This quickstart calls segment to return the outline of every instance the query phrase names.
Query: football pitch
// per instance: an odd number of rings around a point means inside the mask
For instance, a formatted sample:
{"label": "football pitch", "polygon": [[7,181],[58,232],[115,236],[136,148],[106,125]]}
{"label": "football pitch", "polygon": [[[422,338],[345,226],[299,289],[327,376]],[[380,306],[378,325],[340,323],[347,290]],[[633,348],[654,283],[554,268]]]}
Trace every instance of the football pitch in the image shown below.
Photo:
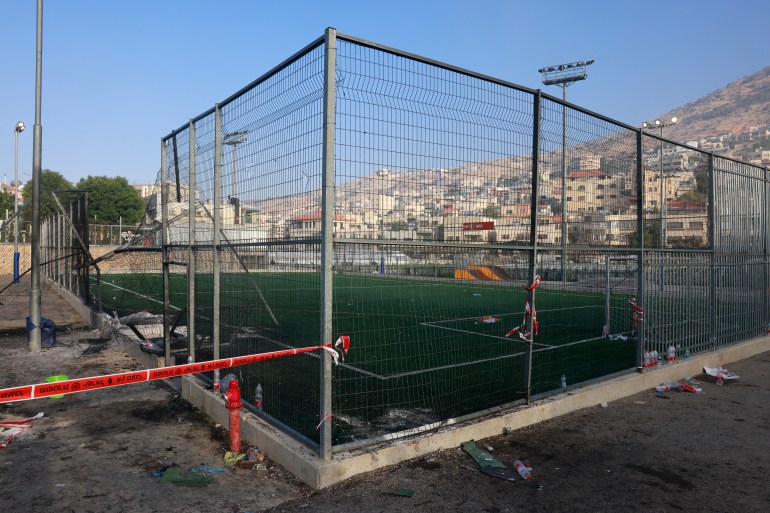
{"label": "football pitch", "polygon": [[[520,284],[335,273],[333,279],[333,336],[349,335],[352,347],[343,364],[334,369],[335,441],[343,442],[410,427],[436,419],[446,419],[519,400],[525,396],[527,343],[510,330],[523,322],[526,292]],[[533,341],[532,392],[536,394],[558,388],[562,374],[573,384],[636,366],[636,341],[631,335],[631,312],[627,294],[611,294],[608,306],[605,291],[561,287],[561,282],[542,282],[536,291],[535,302],[539,331]],[[318,344],[320,331],[320,275],[312,272],[258,272],[221,274],[220,355],[226,357]],[[313,440],[318,408],[319,370],[318,354],[259,364],[239,370],[247,394],[258,382],[264,387],[266,411]],[[162,276],[155,274],[103,274],[101,283],[104,306],[122,315],[143,310],[161,314],[163,303]],[[213,300],[213,275],[200,273],[195,277],[197,352],[198,360],[209,359]],[[187,314],[187,277],[172,273],[169,290],[172,317],[185,326]],[[628,340],[611,340],[601,334],[609,314],[614,333],[623,333]]]}

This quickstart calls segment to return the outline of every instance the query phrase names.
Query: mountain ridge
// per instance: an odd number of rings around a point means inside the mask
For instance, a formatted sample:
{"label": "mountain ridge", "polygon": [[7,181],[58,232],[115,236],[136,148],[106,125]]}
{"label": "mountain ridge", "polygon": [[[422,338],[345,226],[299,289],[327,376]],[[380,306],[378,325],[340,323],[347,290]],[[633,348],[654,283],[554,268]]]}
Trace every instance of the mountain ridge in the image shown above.
{"label": "mountain ridge", "polygon": [[668,125],[664,134],[666,138],[682,141],[696,141],[723,134],[735,134],[749,131],[751,127],[765,126],[770,124],[770,65],[754,73],[736,80],[700,98],[687,103],[666,113],[658,119],[665,120],[675,116],[679,119],[676,125]]}

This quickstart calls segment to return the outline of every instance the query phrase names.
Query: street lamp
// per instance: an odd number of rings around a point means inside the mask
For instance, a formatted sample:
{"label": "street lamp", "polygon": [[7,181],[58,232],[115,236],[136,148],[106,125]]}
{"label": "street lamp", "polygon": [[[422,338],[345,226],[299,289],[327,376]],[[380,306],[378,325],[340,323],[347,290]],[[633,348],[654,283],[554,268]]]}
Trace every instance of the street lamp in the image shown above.
{"label": "street lamp", "polygon": [[[537,71],[541,74],[542,81],[544,85],[561,85],[563,92],[563,141],[562,154],[562,212],[561,235],[562,247],[566,249],[567,241],[567,227],[566,220],[567,216],[566,199],[567,159],[566,157],[567,141],[567,87],[577,81],[584,80],[588,77],[587,71],[587,67],[595,62],[593,59],[586,61],[580,61],[541,68]],[[562,252],[562,281],[566,281],[565,267],[566,259],[566,252]]]}
{"label": "street lamp", "polygon": [[246,142],[248,130],[242,130],[223,135],[222,144],[233,146],[233,165],[232,188],[229,202],[234,208],[234,224],[240,224],[240,204],[237,192],[237,145]]}
{"label": "street lamp", "polygon": [[15,138],[15,161],[14,184],[14,266],[14,283],[19,283],[19,270],[18,231],[18,206],[19,198],[18,193],[19,189],[18,172],[18,135],[25,130],[25,125],[22,121],[18,121],[14,128]]}
{"label": "street lamp", "polygon": [[678,122],[678,118],[674,116],[667,122],[657,119],[653,122],[643,122],[641,126],[645,129],[659,128],[660,132],[660,179],[661,183],[660,202],[660,233],[661,247],[666,247],[667,243],[665,220],[667,204],[666,184],[665,179],[663,165],[663,128],[667,126],[672,126]]}

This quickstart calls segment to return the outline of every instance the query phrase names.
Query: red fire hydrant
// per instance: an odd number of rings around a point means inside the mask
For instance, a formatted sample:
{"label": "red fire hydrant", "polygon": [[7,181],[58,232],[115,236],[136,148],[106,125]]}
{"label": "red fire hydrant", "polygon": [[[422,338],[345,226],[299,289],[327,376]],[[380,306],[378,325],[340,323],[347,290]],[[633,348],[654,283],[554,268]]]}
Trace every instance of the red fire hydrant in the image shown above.
{"label": "red fire hydrant", "polygon": [[229,420],[230,442],[230,451],[236,453],[240,451],[241,444],[240,429],[240,410],[243,405],[241,398],[241,393],[238,381],[234,379],[229,382],[227,391],[224,394],[227,402],[225,406],[230,410]]}

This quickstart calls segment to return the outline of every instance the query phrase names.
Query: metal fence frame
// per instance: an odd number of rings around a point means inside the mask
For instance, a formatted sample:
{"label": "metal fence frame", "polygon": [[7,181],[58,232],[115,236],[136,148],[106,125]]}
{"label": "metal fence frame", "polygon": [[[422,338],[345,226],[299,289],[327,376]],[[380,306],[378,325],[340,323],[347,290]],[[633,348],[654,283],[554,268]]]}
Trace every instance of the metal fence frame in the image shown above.
{"label": "metal fence frame", "polygon": [[[202,251],[213,254],[213,330],[214,358],[219,356],[220,330],[220,274],[225,252],[256,245],[248,243],[231,244],[220,225],[222,182],[222,110],[311,52],[323,46],[323,110],[321,132],[321,237],[302,241],[320,247],[320,323],[319,342],[332,341],[334,283],[332,279],[335,247],[349,243],[367,247],[450,247],[470,250],[515,251],[528,255],[527,280],[534,283],[545,257],[561,253],[561,280],[566,283],[567,254],[605,255],[609,288],[609,262],[613,255],[636,264],[634,291],[639,309],[666,308],[670,297],[684,297],[692,275],[685,262],[694,257],[703,263],[689,267],[702,270],[704,298],[708,316],[708,341],[681,346],[694,351],[710,350],[767,332],[769,318],[768,277],[769,266],[767,221],[770,217],[770,170],[688,147],[535,90],[340,33],[330,28],[319,38],[241,90],[161,139],[160,201],[162,241],[141,251],[159,250],[162,255],[165,354],[170,357],[171,321],[169,289],[170,267],[181,264],[172,255],[186,254],[189,356],[196,359],[196,255]],[[531,96],[531,167],[529,221],[527,240],[497,241],[482,243],[369,239],[334,237],[335,190],[339,181],[335,171],[338,85],[337,80],[339,42],[364,48]],[[558,243],[539,243],[539,237],[548,227],[539,227],[539,183],[543,169],[541,159],[553,153],[548,130],[554,130],[551,139],[562,141],[558,127],[543,126],[569,113],[572,119],[584,119],[606,124],[624,147],[634,148],[625,156],[634,176],[635,208],[636,239],[620,245],[573,243],[565,236],[569,227],[566,185],[561,191],[561,235]],[[706,160],[707,190],[707,240],[680,247],[665,247],[666,198],[657,213],[649,211],[644,179],[653,171],[644,167],[645,145],[660,145],[661,163],[664,145],[690,152]],[[210,242],[197,240],[195,215],[189,216],[187,242],[182,244],[169,241],[169,195],[175,193],[177,202],[181,201],[180,182],[187,178],[189,212],[196,211],[197,180],[196,168],[204,157],[197,152],[201,136],[214,148],[213,165],[213,238]],[[258,413],[316,449],[321,457],[328,460],[334,451],[375,443],[378,439],[334,446],[332,442],[332,422],[321,422],[318,444],[262,412]],[[335,399],[331,358],[326,353],[319,360],[318,418],[329,419]],[[733,295],[754,306],[748,327],[738,334],[720,328],[720,322],[739,315],[721,299]],[[646,317],[638,319],[635,367],[642,367],[650,333],[660,334],[660,328]],[[523,401],[528,403],[543,393],[533,391],[533,348],[537,337],[528,337]],[[740,196],[748,189],[763,202],[760,209],[746,204]],[[660,225],[657,246],[645,247],[645,238],[654,225]],[[61,221],[52,220],[52,229],[51,239],[62,238]],[[681,281],[668,285],[656,282],[657,272]],[[280,238],[255,244],[260,247],[292,243]],[[537,298],[535,288],[527,291],[527,302],[534,307]],[[178,146],[186,146],[188,161],[180,160]],[[702,333],[682,335],[688,341],[702,338]],[[662,163],[660,171],[661,197],[665,186]],[[421,431],[417,429],[404,433],[389,434],[385,439]],[[528,318],[526,331],[532,334],[533,318]],[[61,260],[55,253],[47,256],[48,262]],[[51,272],[48,276],[60,280],[60,271]],[[744,290],[753,281],[754,290]],[[562,185],[567,171],[562,168]]]}

